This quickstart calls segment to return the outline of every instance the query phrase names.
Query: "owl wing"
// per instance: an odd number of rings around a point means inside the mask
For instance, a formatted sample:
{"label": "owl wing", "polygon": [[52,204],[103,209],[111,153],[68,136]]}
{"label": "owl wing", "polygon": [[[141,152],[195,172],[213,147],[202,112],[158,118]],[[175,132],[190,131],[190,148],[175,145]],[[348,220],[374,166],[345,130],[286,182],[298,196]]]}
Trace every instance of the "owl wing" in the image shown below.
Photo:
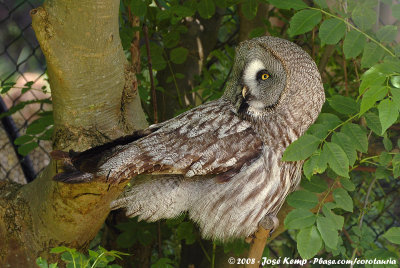
{"label": "owl wing", "polygon": [[[139,174],[178,174],[188,177],[200,175],[213,175],[217,174],[216,179],[222,182],[227,180],[238,172],[243,167],[259,157],[261,153],[263,144],[252,127],[251,123],[238,117],[232,110],[232,106],[226,101],[220,100],[204,104],[193,109],[161,124],[152,126],[147,130],[149,133],[132,142],[122,145],[120,144],[102,153],[96,153],[103,155],[99,160],[94,157],[85,160],[84,154],[76,156],[74,166],[86,176],[81,176],[85,181],[92,180],[90,173],[98,177],[104,177],[109,181],[117,183],[122,180],[127,179]],[[77,182],[76,177],[71,182]],[[69,182],[65,178],[60,180]]]}

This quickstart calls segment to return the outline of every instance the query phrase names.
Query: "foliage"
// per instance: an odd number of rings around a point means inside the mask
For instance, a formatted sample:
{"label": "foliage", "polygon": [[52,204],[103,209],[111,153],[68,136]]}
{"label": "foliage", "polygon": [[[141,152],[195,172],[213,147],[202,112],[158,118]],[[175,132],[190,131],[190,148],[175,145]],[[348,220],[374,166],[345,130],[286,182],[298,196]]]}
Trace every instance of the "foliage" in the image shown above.
{"label": "foliage", "polygon": [[[290,145],[283,156],[285,161],[305,160],[303,169],[306,180],[301,184],[306,190],[296,191],[288,196],[287,202],[295,208],[286,216],[285,225],[288,229],[300,229],[295,237],[299,254],[303,258],[310,258],[316,255],[325,256],[329,253],[340,258],[354,258],[356,254],[364,256],[379,249],[380,258],[399,258],[399,247],[393,247],[385,242],[384,238],[395,244],[399,244],[397,237],[399,233],[398,227],[393,227],[377,238],[380,242],[379,247],[372,239],[370,226],[375,223],[363,223],[368,214],[376,215],[378,211],[383,214],[385,209],[386,191],[383,185],[398,184],[398,169],[399,150],[393,146],[393,141],[400,140],[395,127],[391,128],[398,120],[400,107],[399,96],[400,88],[396,82],[400,77],[400,61],[398,55],[398,46],[395,40],[398,31],[395,25],[375,25],[377,15],[374,1],[347,1],[348,6],[337,5],[329,7],[318,1],[316,6],[303,8],[297,11],[290,20],[289,35],[294,37],[302,33],[306,39],[310,31],[314,33],[318,30],[319,40],[315,39],[313,45],[333,45],[335,50],[334,57],[328,64],[326,73],[333,72],[344,81],[331,78],[324,84],[327,94],[327,101],[317,122],[297,141]],[[363,74],[359,77],[348,71],[345,76],[341,76],[337,68],[344,63],[344,68],[351,68],[349,61],[353,61],[354,72]],[[377,144],[382,144],[382,150],[374,151],[371,147]],[[296,5],[288,5],[284,9],[298,9]],[[392,6],[391,1],[385,1],[385,5]],[[325,202],[328,197],[333,198],[332,202]],[[376,184],[380,189],[372,192]],[[378,228],[382,234],[386,230]]]}
{"label": "foliage", "polygon": [[[121,255],[130,255],[125,253],[113,250],[109,251],[101,247],[96,250],[89,250],[88,255],[85,255],[75,249],[62,246],[59,247],[54,248],[49,252],[56,254],[61,254],[61,260],[65,263],[65,267],[70,268],[92,268],[99,267],[116,268],[120,268],[121,266],[114,264],[110,264],[117,258],[121,259]],[[43,258],[40,257],[36,259],[36,264],[41,268],[57,268],[59,263],[54,263],[50,264]]]}
{"label": "foliage", "polygon": [[[18,147],[18,153],[25,157],[27,155],[38,146],[38,142],[41,140],[50,140],[52,136],[53,130],[53,114],[50,110],[49,112],[44,111],[35,113],[36,119],[27,126],[26,133],[17,138],[14,142]],[[41,91],[47,94],[47,90],[46,85],[39,89],[32,87],[34,85],[34,81],[29,81],[22,87],[17,87],[14,82],[0,82],[0,94],[5,94],[12,89],[16,89],[20,90],[20,96],[32,90]],[[21,111],[27,106],[34,104],[39,104],[43,105],[52,103],[50,98],[43,99],[38,99],[21,101],[17,104],[10,108],[8,112],[2,113],[0,115],[0,119],[7,116],[17,113]]]}
{"label": "foliage", "polygon": [[[327,100],[317,121],[307,132],[286,150],[283,160],[288,161],[304,160],[302,190],[289,194],[287,203],[294,208],[286,217],[284,224],[289,229],[287,249],[293,246],[291,257],[296,257],[298,252],[302,258],[310,258],[316,255],[326,258],[337,258],[350,259],[359,256],[372,256],[377,252],[383,257],[399,258],[399,247],[393,244],[398,234],[398,226],[386,231],[386,227],[395,224],[386,213],[389,204],[395,197],[387,194],[390,186],[399,188],[398,178],[400,174],[399,137],[396,132],[400,105],[400,75],[399,46],[395,41],[398,29],[396,25],[377,25],[376,1],[336,1],[328,5],[324,0],[315,1],[309,6],[301,0],[280,1],[270,0],[266,1],[249,1],[239,10],[248,19],[255,18],[259,3],[268,3],[275,7],[267,14],[284,22],[289,26],[276,26],[265,20],[265,26],[270,34],[286,38],[303,45],[321,66]],[[227,42],[226,31],[239,27],[237,1],[184,1],[182,6],[176,1],[159,1],[157,7],[148,2],[147,11],[140,13],[140,19],[149,25],[153,36],[160,37],[153,39],[152,56],[156,58],[155,72],[170,68],[171,80],[186,79],[185,74],[175,73],[170,65],[184,63],[190,55],[181,45],[180,39],[187,31],[181,21],[187,16],[196,16],[196,11],[201,19],[210,19],[218,8],[225,10],[224,22],[219,31],[217,47],[209,54],[202,73],[195,81],[193,91],[204,101],[214,99],[220,96],[232,63],[234,42]],[[283,248],[278,239],[269,246],[281,256]],[[393,16],[398,19],[398,7],[389,0],[382,3],[393,9]],[[256,28],[248,35],[252,37],[264,34],[263,28]],[[183,106],[181,101],[180,112],[195,105],[191,103]],[[130,39],[123,41],[126,49],[130,43]],[[182,227],[178,230],[193,231],[191,227],[186,230]],[[379,241],[379,245],[372,243],[374,239]],[[167,92],[159,83],[158,88]],[[144,65],[147,58],[142,58]]]}

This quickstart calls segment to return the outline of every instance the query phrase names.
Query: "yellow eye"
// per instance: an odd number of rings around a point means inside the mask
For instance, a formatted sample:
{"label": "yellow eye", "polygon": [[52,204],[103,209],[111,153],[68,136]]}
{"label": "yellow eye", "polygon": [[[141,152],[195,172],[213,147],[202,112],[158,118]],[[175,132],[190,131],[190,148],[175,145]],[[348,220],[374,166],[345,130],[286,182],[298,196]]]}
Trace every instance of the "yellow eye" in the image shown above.
{"label": "yellow eye", "polygon": [[269,78],[269,75],[267,74],[262,74],[261,79],[264,80],[265,80]]}

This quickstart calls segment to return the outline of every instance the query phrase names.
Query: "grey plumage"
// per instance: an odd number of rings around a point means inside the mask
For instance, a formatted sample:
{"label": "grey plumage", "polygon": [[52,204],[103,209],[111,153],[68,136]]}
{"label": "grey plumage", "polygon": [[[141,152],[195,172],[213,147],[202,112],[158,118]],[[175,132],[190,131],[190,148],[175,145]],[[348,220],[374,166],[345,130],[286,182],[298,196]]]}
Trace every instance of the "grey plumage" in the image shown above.
{"label": "grey plumage", "polygon": [[[237,48],[233,70],[222,98],[202,105],[165,122],[150,127],[129,137],[77,154],[54,156],[66,160],[66,172],[58,175],[54,179],[71,183],[101,179],[114,183],[134,177],[132,184],[119,199],[111,203],[112,209],[125,208],[128,216],[137,216],[143,220],[155,221],[164,218],[173,218],[186,211],[198,225],[206,238],[225,240],[232,238],[249,236],[256,231],[259,221],[266,215],[275,217],[288,194],[296,188],[300,179],[302,162],[284,162],[280,161],[286,147],[304,133],[317,117],[324,101],[324,91],[316,65],[307,53],[291,42],[273,37],[262,37],[241,43]],[[141,177],[135,177],[140,174],[148,174]]]}

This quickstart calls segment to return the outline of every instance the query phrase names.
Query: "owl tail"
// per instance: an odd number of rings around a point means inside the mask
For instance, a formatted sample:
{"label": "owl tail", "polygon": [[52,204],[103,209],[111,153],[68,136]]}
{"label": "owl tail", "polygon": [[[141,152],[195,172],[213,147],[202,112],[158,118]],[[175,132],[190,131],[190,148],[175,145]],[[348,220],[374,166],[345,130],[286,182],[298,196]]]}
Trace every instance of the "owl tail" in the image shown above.
{"label": "owl tail", "polygon": [[[62,163],[60,167],[63,172],[56,174],[53,178],[54,180],[69,183],[80,183],[89,182],[95,180],[101,180],[108,181],[108,179],[103,175],[99,175],[99,168],[101,164],[106,163],[111,156],[117,154],[122,146],[126,145],[148,135],[159,128],[158,125],[154,125],[147,129],[137,131],[130,135],[121,137],[110,142],[92,148],[82,152],[75,152],[71,149],[69,152],[59,151],[54,151],[50,153],[52,159],[57,160]],[[113,178],[109,181],[118,183],[118,178]]]}
{"label": "owl tail", "polygon": [[55,160],[62,161],[61,167],[57,166],[57,169],[61,168],[62,172],[56,174],[53,178],[53,180],[68,183],[81,183],[88,182],[92,181],[95,177],[95,173],[85,171],[81,171],[81,168],[78,163],[77,158],[80,154],[71,150],[70,152],[58,151],[53,151],[50,153],[51,157]]}

